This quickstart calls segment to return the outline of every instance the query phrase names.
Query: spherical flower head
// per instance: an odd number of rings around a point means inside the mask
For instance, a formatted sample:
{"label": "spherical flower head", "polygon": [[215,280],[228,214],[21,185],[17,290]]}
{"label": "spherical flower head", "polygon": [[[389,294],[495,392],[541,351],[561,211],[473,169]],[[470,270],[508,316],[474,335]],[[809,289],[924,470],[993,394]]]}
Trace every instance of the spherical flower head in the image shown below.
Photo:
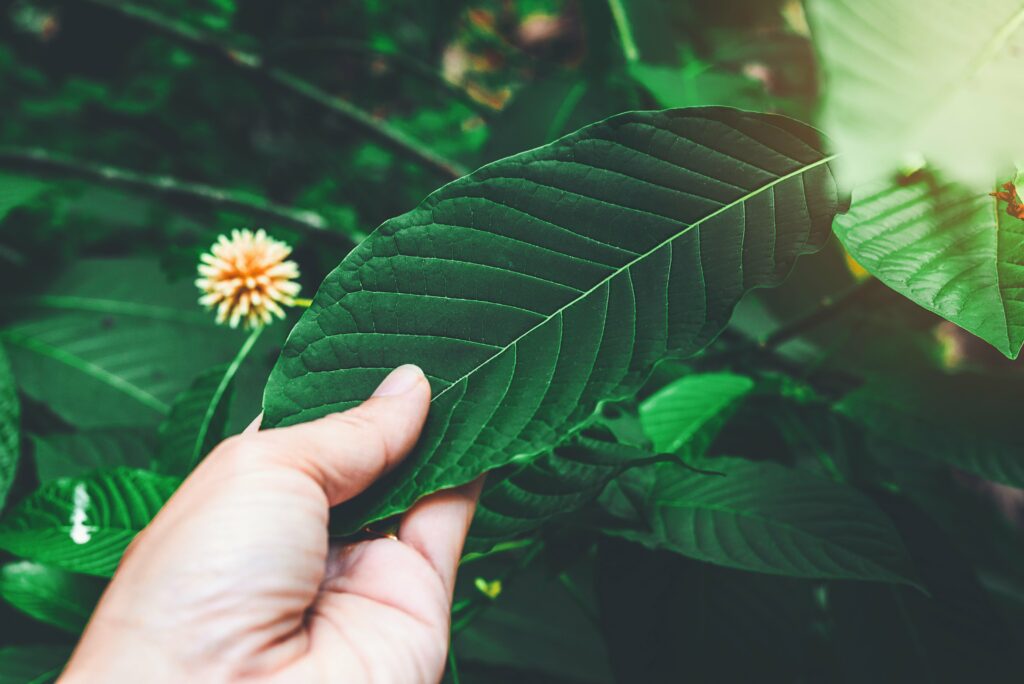
{"label": "spherical flower head", "polygon": [[194,283],[204,293],[198,302],[209,309],[216,308],[217,323],[227,323],[234,329],[241,321],[246,328],[258,327],[272,321],[273,314],[282,319],[285,315],[282,305],[291,306],[301,287],[295,280],[300,275],[295,261],[286,260],[292,251],[289,245],[269,237],[263,229],[255,231],[245,229],[232,231],[231,236],[221,235],[208,253],[202,254],[198,268],[199,277]]}

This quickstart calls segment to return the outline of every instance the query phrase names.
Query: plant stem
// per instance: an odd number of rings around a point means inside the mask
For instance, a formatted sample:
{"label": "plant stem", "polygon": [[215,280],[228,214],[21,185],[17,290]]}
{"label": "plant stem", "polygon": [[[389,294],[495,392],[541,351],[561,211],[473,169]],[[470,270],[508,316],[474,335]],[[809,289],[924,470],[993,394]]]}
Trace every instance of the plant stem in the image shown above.
{"label": "plant stem", "polygon": [[450,642],[448,655],[450,679],[453,684],[460,684],[460,678],[454,651],[454,644]]}
{"label": "plant stem", "polygon": [[338,232],[330,231],[327,220],[317,212],[292,208],[269,202],[257,196],[219,188],[203,184],[182,181],[169,176],[150,175],[55,154],[40,148],[2,147],[0,151],[0,167],[50,178],[75,178],[157,198],[175,204],[186,206],[192,205],[239,212],[261,220],[272,222],[309,232],[347,237]]}
{"label": "plant stem", "polygon": [[422,143],[410,137],[342,98],[330,94],[314,85],[271,65],[258,53],[224,44],[214,36],[185,22],[178,21],[148,8],[116,0],[83,0],[92,5],[106,9],[143,26],[200,54],[214,58],[232,68],[260,79],[282,90],[299,96],[340,117],[387,148],[434,171],[445,178],[454,179],[466,174],[466,169],[430,150]]}
{"label": "plant stem", "polygon": [[635,39],[631,23],[622,0],[608,0],[609,7],[614,21],[620,35],[620,39],[624,56],[627,62],[631,64],[639,61],[639,51]]}
{"label": "plant stem", "polygon": [[[457,634],[463,630],[489,605],[496,600],[481,593],[476,595],[469,605],[464,609],[463,614],[458,620],[453,622],[452,633]],[[514,564],[507,568],[498,579],[504,588],[513,576],[530,564],[543,547],[543,541],[536,538]]]}
{"label": "plant stem", "polygon": [[807,314],[792,321],[782,326],[758,343],[761,348],[774,349],[816,327],[830,320],[872,292],[878,290],[881,285],[880,281],[873,278],[867,278],[856,283],[837,295],[823,300],[820,305]]}
{"label": "plant stem", "polygon": [[498,111],[489,105],[473,98],[467,90],[450,81],[428,64],[410,55],[395,50],[378,48],[365,41],[345,39],[313,39],[291,40],[272,47],[266,59],[278,62],[283,56],[305,52],[340,52],[380,58],[392,63],[408,73],[436,86],[462,104],[484,118],[492,117]]}

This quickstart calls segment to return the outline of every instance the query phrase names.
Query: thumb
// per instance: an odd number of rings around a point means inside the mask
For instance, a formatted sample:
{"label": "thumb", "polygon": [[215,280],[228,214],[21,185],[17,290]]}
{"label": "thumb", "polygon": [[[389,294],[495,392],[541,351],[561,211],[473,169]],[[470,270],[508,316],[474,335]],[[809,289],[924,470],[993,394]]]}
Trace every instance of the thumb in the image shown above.
{"label": "thumb", "polygon": [[429,408],[430,386],[421,370],[413,365],[404,365],[391,372],[367,401],[352,409],[298,425],[267,430],[239,438],[275,462],[304,472],[321,486],[332,506],[352,498],[360,493],[407,455],[420,435]]}

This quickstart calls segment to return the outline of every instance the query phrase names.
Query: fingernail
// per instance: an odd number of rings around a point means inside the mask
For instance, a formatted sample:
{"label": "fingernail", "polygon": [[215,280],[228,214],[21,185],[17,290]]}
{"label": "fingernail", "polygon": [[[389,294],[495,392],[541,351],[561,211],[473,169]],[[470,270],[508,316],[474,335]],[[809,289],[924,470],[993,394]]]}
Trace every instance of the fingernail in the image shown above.
{"label": "fingernail", "polygon": [[373,397],[394,396],[402,394],[412,389],[424,376],[422,370],[415,365],[407,364],[397,368],[390,373],[377,388],[372,395]]}

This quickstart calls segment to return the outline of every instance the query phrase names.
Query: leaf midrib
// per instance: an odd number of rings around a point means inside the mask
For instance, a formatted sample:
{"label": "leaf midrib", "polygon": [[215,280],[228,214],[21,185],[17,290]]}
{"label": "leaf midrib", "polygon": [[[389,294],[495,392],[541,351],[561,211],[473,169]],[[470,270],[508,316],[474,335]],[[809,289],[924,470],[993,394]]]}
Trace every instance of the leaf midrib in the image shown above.
{"label": "leaf midrib", "polygon": [[696,221],[637,256],[622,266],[615,269],[594,285],[548,315],[504,346],[499,347],[496,352],[455,380],[450,385],[434,395],[430,401],[438,399],[451,389],[465,380],[538,329],[574,305],[587,298],[611,280],[687,233],[693,229],[731,209],[744,203],[763,192],[792,178],[797,177],[815,168],[829,163],[840,155],[832,154],[797,169],[753,190]]}
{"label": "leaf midrib", "polygon": [[164,416],[169,414],[170,408],[166,403],[148,392],[106,369],[63,349],[52,346],[32,336],[8,331],[2,334],[0,338],[31,352],[44,356],[80,372],[133,399],[144,406]]}

